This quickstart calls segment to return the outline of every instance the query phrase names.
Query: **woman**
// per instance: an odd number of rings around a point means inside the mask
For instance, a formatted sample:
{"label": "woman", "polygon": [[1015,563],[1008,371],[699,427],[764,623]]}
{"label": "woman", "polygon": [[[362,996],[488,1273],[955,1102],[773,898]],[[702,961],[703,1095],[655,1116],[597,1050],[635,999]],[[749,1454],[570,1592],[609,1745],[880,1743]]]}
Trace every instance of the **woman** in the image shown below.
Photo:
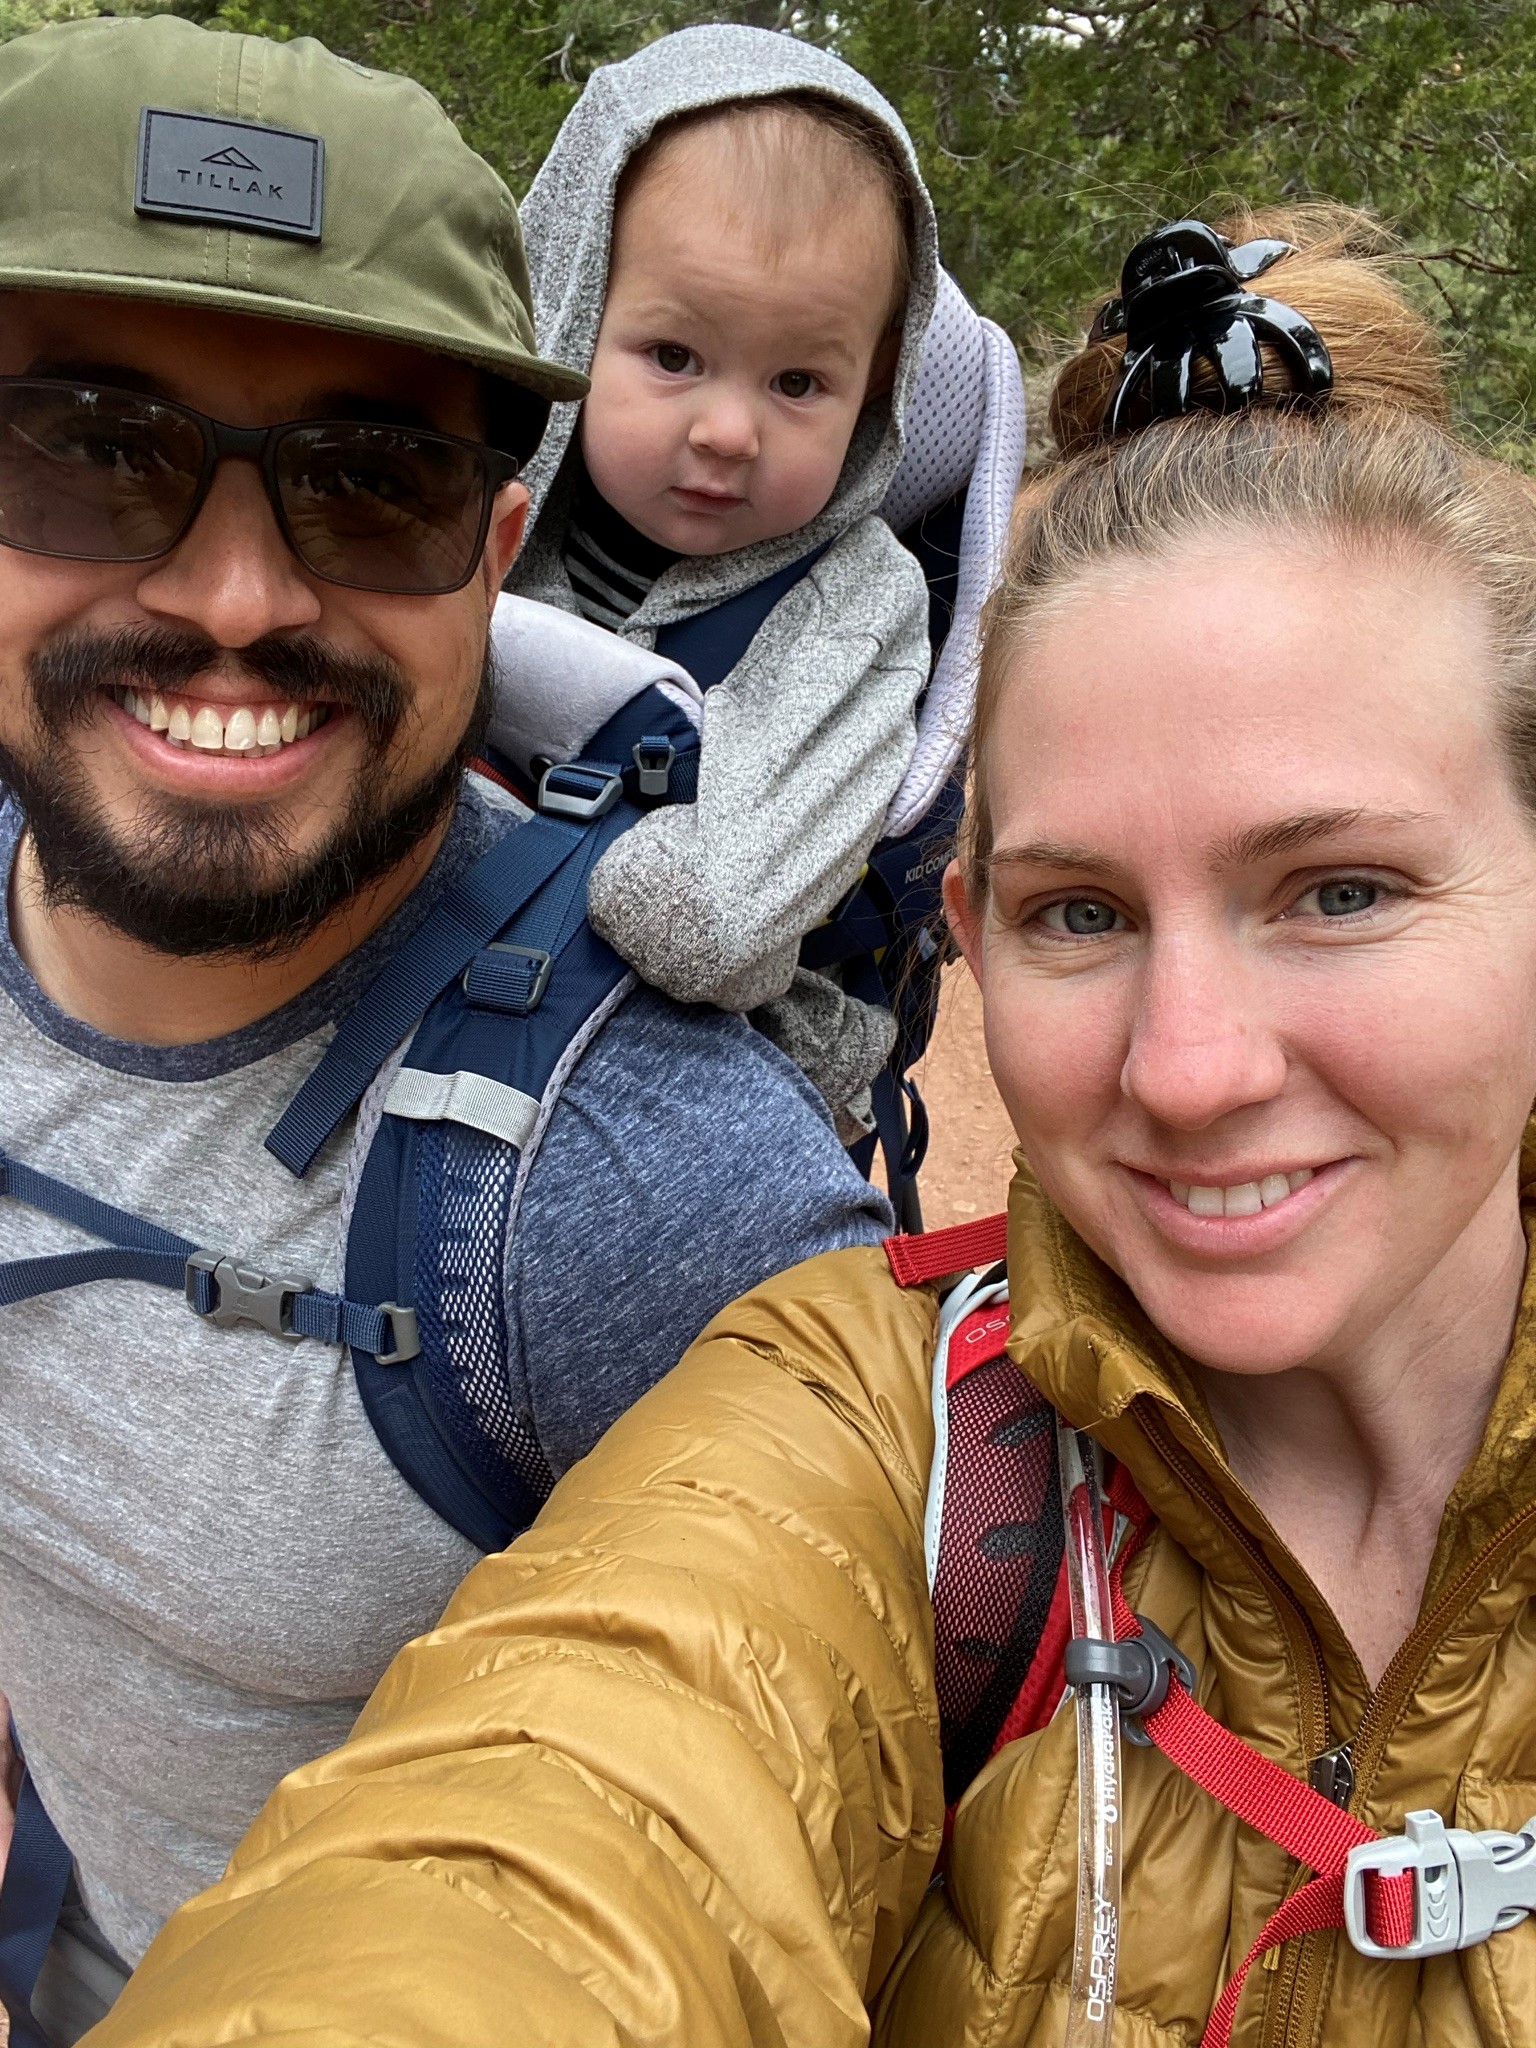
{"label": "woman", "polygon": [[[1526,483],[1451,439],[1431,336],[1339,220],[1312,218],[1152,236],[1056,392],[1057,462],[1031,487],[987,634],[967,843],[948,883],[951,920],[984,992],[989,1053],[1022,1146],[1009,1235],[1013,1360],[1069,1421],[1091,1430],[1156,1519],[1125,1570],[1125,1595],[1192,1659],[1204,1708],[1300,1783],[1322,1757],[1366,1826],[1394,1837],[1415,1809],[1475,1830],[1520,1827],[1536,1803],[1536,1372],[1519,1156],[1536,1077],[1536,517]],[[173,1919],[97,2042],[677,2043],[840,2048],[873,2038],[893,2048],[1055,2048],[1065,2035],[1077,1875],[1073,1713],[998,1751],[961,1802],[937,1883],[945,1819],[923,1541],[937,1288],[899,1289],[875,1251],[815,1260],[740,1301],[562,1485],[531,1535],[472,1574],[439,1630],[400,1658],[347,1747],[284,1785],[217,1888]],[[1198,2042],[1232,1970],[1306,1871],[1152,1748],[1125,1753],[1118,2048]],[[1516,2043],[1536,2014],[1536,1921],[1426,1961],[1370,1960],[1330,1927],[1272,1949],[1240,1998],[1240,2044]]]}

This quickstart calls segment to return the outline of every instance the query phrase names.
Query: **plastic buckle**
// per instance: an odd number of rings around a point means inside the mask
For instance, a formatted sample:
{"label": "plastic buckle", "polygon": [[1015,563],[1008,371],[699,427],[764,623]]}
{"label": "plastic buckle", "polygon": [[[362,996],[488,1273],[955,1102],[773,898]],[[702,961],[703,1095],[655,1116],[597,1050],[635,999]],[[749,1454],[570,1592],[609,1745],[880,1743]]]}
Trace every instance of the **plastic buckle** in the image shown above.
{"label": "plastic buckle", "polygon": [[[1405,1815],[1404,1835],[1361,1845],[1349,1853],[1345,1879],[1345,1922],[1351,1944],[1366,1957],[1412,1960],[1474,1946],[1512,1927],[1536,1909],[1536,1816],[1518,1833],[1447,1829],[1439,1813],[1422,1809]],[[1367,1877],[1395,1878],[1410,1873],[1414,1876],[1414,1934],[1408,1943],[1396,1947],[1379,1944],[1370,1937],[1367,1918]]]}
{"label": "plastic buckle", "polygon": [[[294,1297],[313,1291],[313,1282],[309,1278],[269,1276],[237,1265],[233,1260],[215,1252],[199,1250],[187,1260],[185,1290],[189,1305],[218,1328],[227,1329],[243,1323],[259,1327],[274,1335],[295,1340],[303,1334],[293,1329],[292,1312]],[[196,1273],[209,1274],[215,1289],[215,1306],[205,1312],[198,1310]]]}
{"label": "plastic buckle", "polygon": [[1198,1679],[1192,1661],[1154,1624],[1139,1615],[1141,1635],[1116,1641],[1078,1636],[1069,1641],[1064,1658],[1065,1675],[1069,1686],[1108,1685],[1118,1696],[1126,1737],[1139,1746],[1151,1746],[1151,1740],[1141,1723],[1162,1707],[1174,1676],[1193,1694]]}
{"label": "plastic buckle", "polygon": [[669,794],[671,768],[676,758],[676,750],[671,741],[664,738],[642,737],[631,750],[637,774],[639,795],[648,798],[663,798]]}
{"label": "plastic buckle", "polygon": [[550,765],[540,777],[536,805],[541,814],[588,822],[599,819],[612,809],[622,792],[622,777],[618,771],[576,761]]}
{"label": "plastic buckle", "polygon": [[[475,1007],[495,1009],[518,1015],[530,1015],[539,1005],[547,989],[553,966],[553,956],[545,949],[496,941],[488,944],[467,966],[460,980],[466,996]],[[528,963],[528,984],[526,992],[518,991],[514,1000],[507,1000],[509,992],[500,987],[487,968],[477,973],[481,960],[486,953],[517,957]]]}
{"label": "plastic buckle", "polygon": [[378,1364],[390,1365],[409,1361],[419,1355],[421,1348],[417,1315],[413,1308],[389,1302],[379,1304],[380,1311],[388,1318],[394,1349],[373,1353]]}

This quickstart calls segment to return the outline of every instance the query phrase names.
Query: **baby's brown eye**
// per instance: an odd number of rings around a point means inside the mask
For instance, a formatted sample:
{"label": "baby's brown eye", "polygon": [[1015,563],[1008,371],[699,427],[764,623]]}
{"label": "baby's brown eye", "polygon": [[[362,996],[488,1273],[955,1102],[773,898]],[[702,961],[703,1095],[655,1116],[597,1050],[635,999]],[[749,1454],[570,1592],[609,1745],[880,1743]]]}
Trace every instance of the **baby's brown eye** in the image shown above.
{"label": "baby's brown eye", "polygon": [[681,374],[687,370],[692,359],[690,351],[682,345],[662,343],[653,350],[654,359],[662,370],[670,374]]}
{"label": "baby's brown eye", "polygon": [[815,385],[815,380],[811,373],[798,370],[789,370],[779,374],[776,382],[781,393],[793,399],[809,396]]}

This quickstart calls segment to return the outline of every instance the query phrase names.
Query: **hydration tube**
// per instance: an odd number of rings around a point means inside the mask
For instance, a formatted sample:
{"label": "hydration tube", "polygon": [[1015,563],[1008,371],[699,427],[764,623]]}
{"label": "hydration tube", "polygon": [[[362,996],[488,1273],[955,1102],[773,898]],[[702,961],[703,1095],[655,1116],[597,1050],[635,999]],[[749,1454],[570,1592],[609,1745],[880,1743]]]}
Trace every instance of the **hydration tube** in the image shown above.
{"label": "hydration tube", "polygon": [[[1064,2048],[1110,2048],[1114,2014],[1120,1915],[1120,1713],[1117,1695],[1108,1684],[1088,1684],[1075,1688],[1078,1765],[1079,1854],[1073,1972]],[[1057,1423],[1072,1634],[1076,1638],[1113,1639],[1108,1565],[1096,1443],[1061,1420]]]}

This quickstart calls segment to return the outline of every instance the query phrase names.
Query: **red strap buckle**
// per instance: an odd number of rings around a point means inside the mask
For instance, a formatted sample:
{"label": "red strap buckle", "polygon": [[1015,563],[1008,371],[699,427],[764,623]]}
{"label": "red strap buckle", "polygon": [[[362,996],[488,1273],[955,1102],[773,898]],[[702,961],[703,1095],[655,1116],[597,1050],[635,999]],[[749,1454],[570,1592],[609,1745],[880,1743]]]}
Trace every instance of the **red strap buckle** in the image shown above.
{"label": "red strap buckle", "polygon": [[1348,1856],[1343,1903],[1346,1929],[1354,1946],[1367,1956],[1409,1960],[1477,1945],[1536,1911],[1536,1818],[1519,1833],[1447,1829],[1439,1813],[1423,1809],[1406,1815],[1403,1835],[1360,1846]]}

